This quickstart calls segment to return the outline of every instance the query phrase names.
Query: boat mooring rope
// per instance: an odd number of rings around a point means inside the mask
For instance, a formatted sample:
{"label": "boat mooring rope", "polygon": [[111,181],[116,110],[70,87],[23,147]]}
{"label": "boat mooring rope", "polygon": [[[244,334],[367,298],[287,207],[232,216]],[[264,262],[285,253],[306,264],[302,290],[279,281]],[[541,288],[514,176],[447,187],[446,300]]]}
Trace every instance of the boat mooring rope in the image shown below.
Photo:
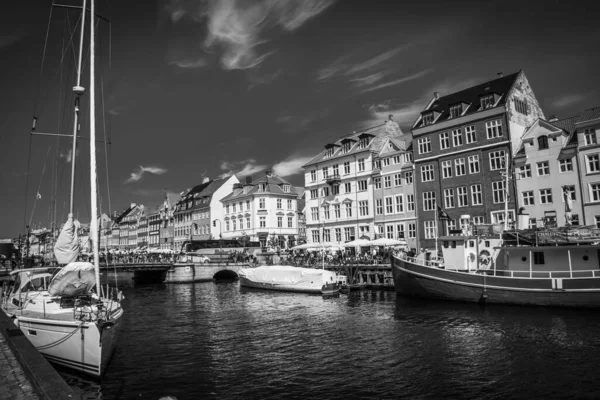
{"label": "boat mooring rope", "polygon": [[38,350],[45,350],[54,347],[63,343],[71,337],[79,330],[81,329],[81,323],[78,327],[66,336],[54,342],[44,345],[35,348]]}

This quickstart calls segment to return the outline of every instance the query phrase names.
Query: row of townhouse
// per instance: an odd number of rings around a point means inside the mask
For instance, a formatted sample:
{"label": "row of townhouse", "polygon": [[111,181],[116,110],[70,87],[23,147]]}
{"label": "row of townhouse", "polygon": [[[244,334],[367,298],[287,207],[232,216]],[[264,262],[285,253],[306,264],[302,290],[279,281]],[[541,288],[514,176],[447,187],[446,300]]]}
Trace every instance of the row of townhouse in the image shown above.
{"label": "row of townhouse", "polygon": [[[586,110],[576,116],[560,120],[553,117],[547,121],[523,70],[444,96],[435,93],[416,119],[409,134],[404,134],[391,118],[385,124],[348,135],[326,145],[325,149],[304,166],[307,195],[307,228],[309,241],[341,243],[362,237],[404,238],[413,248],[434,246],[437,237],[449,234],[467,224],[514,223],[517,214],[526,216],[530,227],[563,226],[567,223],[600,226],[600,146],[599,142],[600,108]],[[438,221],[438,207],[446,211],[450,219],[442,223]]]}

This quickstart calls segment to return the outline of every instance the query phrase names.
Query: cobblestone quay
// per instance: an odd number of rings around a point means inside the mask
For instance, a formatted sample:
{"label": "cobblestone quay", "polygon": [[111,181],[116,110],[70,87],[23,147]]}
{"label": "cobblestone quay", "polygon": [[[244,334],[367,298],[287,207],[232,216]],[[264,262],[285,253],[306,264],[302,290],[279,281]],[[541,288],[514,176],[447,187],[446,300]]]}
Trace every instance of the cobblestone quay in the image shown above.
{"label": "cobblestone quay", "polygon": [[0,399],[21,400],[28,400],[49,399],[53,400],[76,399],[75,393],[48,362],[35,348],[14,324],[10,318],[0,310]]}

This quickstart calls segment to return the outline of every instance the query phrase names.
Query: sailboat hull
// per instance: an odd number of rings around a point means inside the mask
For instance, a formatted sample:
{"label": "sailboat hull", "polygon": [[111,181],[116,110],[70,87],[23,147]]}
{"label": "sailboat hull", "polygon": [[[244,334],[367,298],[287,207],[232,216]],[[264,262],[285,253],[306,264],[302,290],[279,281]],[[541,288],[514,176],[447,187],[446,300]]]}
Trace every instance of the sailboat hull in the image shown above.
{"label": "sailboat hull", "polygon": [[113,313],[110,322],[83,322],[43,319],[20,316],[15,319],[15,323],[29,340],[48,361],[94,377],[102,376],[115,349],[118,335],[118,329],[121,321],[122,309],[118,309]]}

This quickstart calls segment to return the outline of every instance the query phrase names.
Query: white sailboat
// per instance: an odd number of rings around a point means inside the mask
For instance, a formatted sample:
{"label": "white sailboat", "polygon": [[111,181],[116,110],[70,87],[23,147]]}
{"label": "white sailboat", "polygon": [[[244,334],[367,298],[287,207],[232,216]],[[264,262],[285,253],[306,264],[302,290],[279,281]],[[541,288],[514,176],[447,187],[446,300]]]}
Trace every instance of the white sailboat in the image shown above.
{"label": "white sailboat", "polygon": [[90,167],[91,210],[90,237],[93,244],[93,262],[76,262],[80,250],[77,237],[78,222],[73,219],[73,199],[75,172],[75,160],[80,98],[86,90],[81,86],[81,70],[85,23],[87,11],[86,0],[83,0],[77,76],[77,83],[73,90],[75,94],[75,117],[73,129],[70,212],[55,246],[55,254],[59,263],[67,265],[61,268],[43,268],[14,270],[15,280],[11,292],[0,293],[2,308],[12,318],[21,331],[40,352],[51,362],[97,377],[102,376],[116,346],[118,328],[123,315],[121,292],[100,284],[98,237],[97,194],[96,190],[95,87],[94,26],[95,6],[92,0],[89,12],[91,21],[90,28]]}

